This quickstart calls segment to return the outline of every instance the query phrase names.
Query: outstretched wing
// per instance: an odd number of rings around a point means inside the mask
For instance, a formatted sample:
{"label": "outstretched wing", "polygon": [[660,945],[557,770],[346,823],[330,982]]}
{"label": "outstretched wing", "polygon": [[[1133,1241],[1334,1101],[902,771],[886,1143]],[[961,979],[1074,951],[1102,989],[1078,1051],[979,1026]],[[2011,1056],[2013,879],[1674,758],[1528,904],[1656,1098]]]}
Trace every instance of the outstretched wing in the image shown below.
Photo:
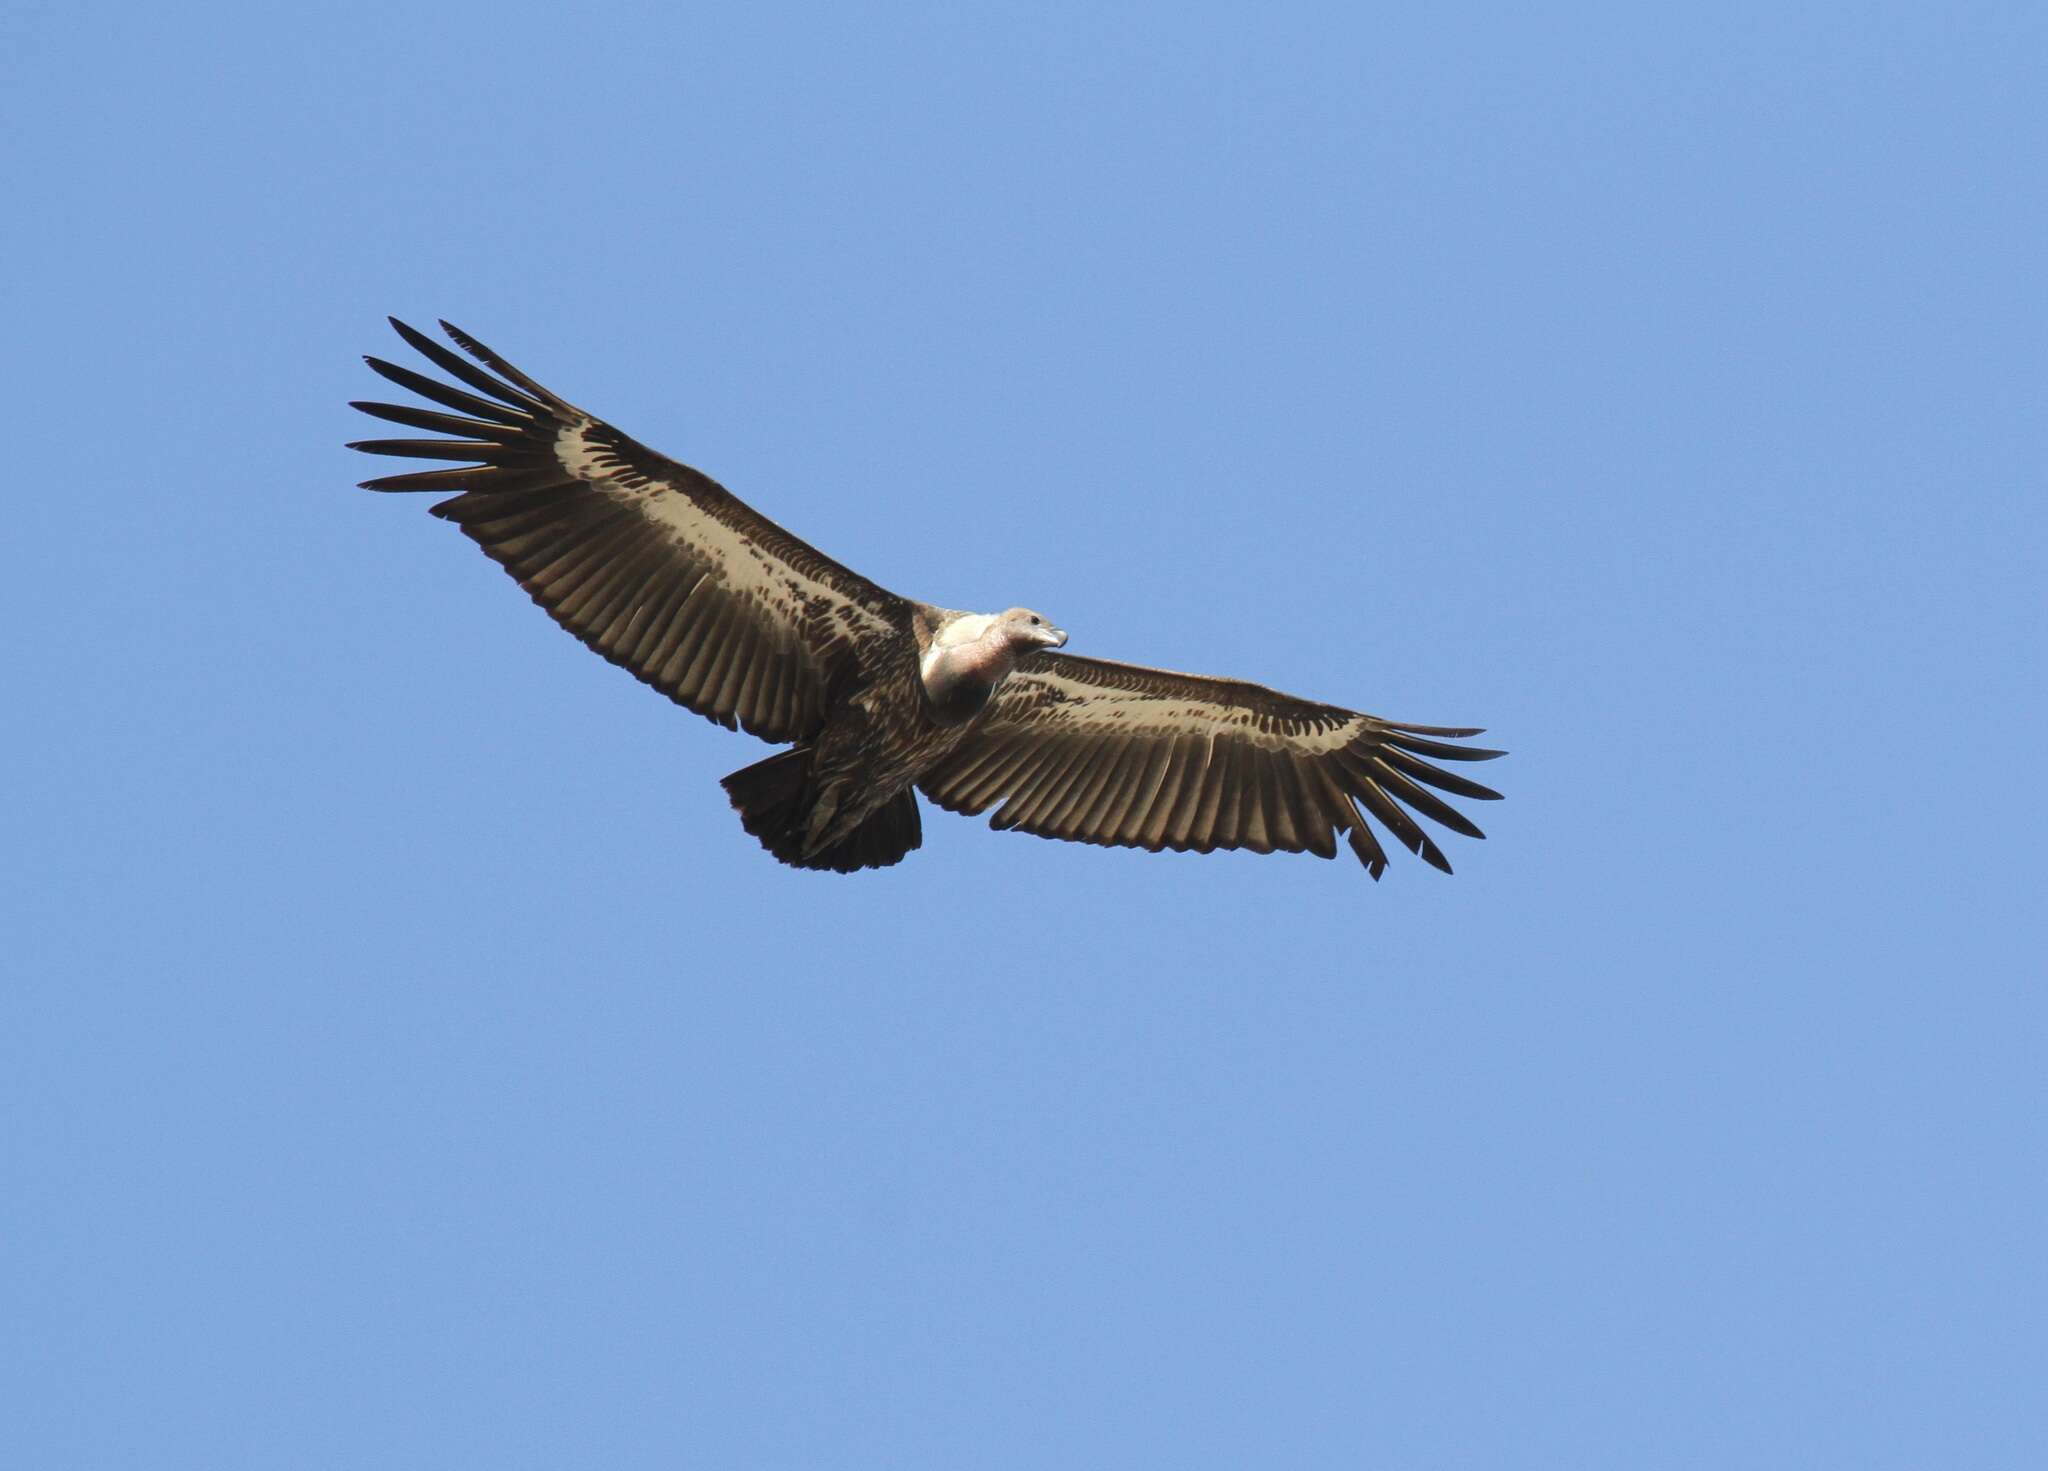
{"label": "outstretched wing", "polygon": [[861,649],[900,635],[909,605],[768,521],[705,475],[658,454],[548,391],[472,338],[443,321],[448,337],[494,372],[487,372],[394,318],[399,336],[475,394],[373,357],[365,359],[378,374],[453,412],[372,402],[351,405],[378,418],[452,438],[369,440],[350,446],[371,453],[473,464],[363,481],[373,491],[460,491],[431,510],[461,527],[562,625],[595,651],[695,712],[774,742],[807,740],[822,722],[834,684],[857,667]]}
{"label": "outstretched wing", "polygon": [[1026,657],[996,693],[962,745],[919,783],[933,801],[952,811],[975,816],[1002,800],[990,826],[1086,843],[1206,852],[1221,848],[1303,851],[1334,858],[1338,831],[1376,880],[1387,866],[1386,854],[1364,817],[1369,813],[1410,850],[1447,873],[1451,865],[1408,809],[1473,838],[1484,834],[1436,793],[1490,801],[1500,794],[1423,760],[1476,761],[1504,754],[1432,739],[1476,736],[1477,730],[1406,725],[1281,694],[1261,686],[1042,651]]}

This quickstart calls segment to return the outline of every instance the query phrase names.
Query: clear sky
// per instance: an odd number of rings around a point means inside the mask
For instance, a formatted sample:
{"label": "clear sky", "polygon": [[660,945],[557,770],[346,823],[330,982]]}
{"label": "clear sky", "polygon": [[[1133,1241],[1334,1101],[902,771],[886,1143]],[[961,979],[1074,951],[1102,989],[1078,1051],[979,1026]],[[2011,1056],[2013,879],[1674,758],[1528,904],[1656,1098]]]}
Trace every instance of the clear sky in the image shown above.
{"label": "clear sky", "polygon": [[[0,991],[0,1332],[10,1466],[57,1468],[2038,1467],[2048,1463],[2048,1118],[2040,793],[2048,20],[2028,5],[1379,7],[105,6],[12,6],[0,29],[7,440],[5,986]],[[402,356],[383,315],[449,319],[892,589],[955,606],[1043,608],[1090,654],[1237,675],[1395,718],[1490,727],[1488,842],[1446,837],[1452,879],[1402,855],[1378,886],[1350,859],[1154,856],[1049,843],[927,810],[925,848],[895,870],[847,879],[785,871],[742,835],[716,780],[767,750],[671,706],[577,646],[420,499],[360,493],[364,352]]]}

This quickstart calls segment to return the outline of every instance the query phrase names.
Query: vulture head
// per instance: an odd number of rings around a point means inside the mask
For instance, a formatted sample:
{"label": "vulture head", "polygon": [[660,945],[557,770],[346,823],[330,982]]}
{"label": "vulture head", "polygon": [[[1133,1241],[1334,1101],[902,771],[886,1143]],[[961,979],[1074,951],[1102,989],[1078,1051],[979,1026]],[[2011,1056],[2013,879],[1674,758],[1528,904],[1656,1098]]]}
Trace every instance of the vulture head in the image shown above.
{"label": "vulture head", "polygon": [[943,725],[961,724],[978,713],[998,685],[1015,669],[1018,658],[1041,649],[1064,646],[1068,637],[1041,614],[1019,606],[998,614],[958,615],[941,627],[921,660],[920,669],[931,715]]}
{"label": "vulture head", "polygon": [[1041,648],[1059,648],[1067,642],[1067,634],[1041,615],[1027,608],[1013,607],[997,617],[996,628],[1014,657]]}

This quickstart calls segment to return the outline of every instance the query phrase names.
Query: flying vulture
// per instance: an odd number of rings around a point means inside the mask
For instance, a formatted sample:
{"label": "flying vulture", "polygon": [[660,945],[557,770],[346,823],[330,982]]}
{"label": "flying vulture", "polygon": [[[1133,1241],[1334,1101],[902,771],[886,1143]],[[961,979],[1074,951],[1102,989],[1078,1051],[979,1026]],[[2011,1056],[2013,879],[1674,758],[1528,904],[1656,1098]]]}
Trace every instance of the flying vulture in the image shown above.
{"label": "flying vulture", "polygon": [[479,543],[556,621],[596,652],[692,711],[789,749],[729,775],[722,783],[747,832],[786,865],[841,873],[895,864],[922,842],[915,788],[949,811],[975,816],[1000,803],[989,825],[1053,838],[1148,849],[1290,851],[1335,857],[1338,832],[1375,880],[1388,859],[1366,816],[1439,870],[1451,866],[1412,813],[1476,839],[1484,834],[1437,793],[1491,801],[1500,794],[1431,763],[1485,760],[1503,753],[1449,743],[1481,732],[1394,722],[1234,680],[1184,674],[1061,653],[1068,636],[1037,612],[963,613],[895,595],[810,547],[697,471],[660,455],[546,389],[453,325],[440,325],[474,363],[393,318],[399,336],[463,387],[369,356],[372,370],[439,407],[354,402],[373,417],[445,437],[366,440],[350,447],[382,455],[463,463],[365,481],[368,490],[456,492],[430,508]]}

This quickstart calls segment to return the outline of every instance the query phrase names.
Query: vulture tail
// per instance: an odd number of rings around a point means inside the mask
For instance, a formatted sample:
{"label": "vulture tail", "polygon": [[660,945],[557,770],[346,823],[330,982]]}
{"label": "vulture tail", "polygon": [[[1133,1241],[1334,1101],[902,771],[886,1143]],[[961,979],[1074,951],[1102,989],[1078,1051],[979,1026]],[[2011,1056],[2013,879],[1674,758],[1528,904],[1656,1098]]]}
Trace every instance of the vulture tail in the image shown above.
{"label": "vulture tail", "polygon": [[778,860],[793,867],[844,873],[893,865],[921,844],[921,825],[914,789],[907,788],[834,846],[806,855],[803,848],[816,795],[810,780],[810,749],[798,748],[771,757],[726,776],[721,783],[747,832]]}

